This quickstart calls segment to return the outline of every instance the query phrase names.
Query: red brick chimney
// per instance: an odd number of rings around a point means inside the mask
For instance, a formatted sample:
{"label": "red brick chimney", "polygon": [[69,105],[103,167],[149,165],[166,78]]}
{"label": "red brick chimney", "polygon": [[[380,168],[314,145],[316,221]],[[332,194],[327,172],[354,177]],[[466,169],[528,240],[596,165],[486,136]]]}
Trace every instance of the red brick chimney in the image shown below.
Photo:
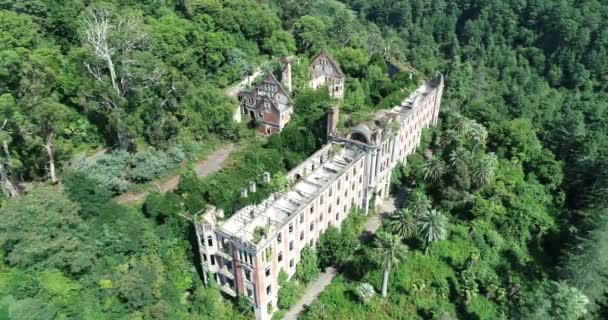
{"label": "red brick chimney", "polygon": [[329,140],[331,136],[335,136],[339,118],[339,106],[335,106],[329,110],[327,116],[327,139]]}

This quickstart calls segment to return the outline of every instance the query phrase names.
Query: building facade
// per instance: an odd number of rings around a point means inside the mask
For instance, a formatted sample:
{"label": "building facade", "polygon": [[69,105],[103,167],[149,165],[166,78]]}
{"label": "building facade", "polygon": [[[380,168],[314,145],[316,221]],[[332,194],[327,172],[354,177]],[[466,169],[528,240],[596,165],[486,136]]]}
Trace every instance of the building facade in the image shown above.
{"label": "building facade", "polygon": [[238,93],[238,98],[240,105],[240,112],[242,117],[259,122],[258,131],[264,135],[269,135],[280,132],[290,120],[293,113],[293,106],[288,92],[271,72],[264,77],[262,81],[248,90],[244,90]]}
{"label": "building facade", "polygon": [[345,87],[345,76],[339,66],[330,54],[325,50],[313,60],[310,67],[310,81],[309,86],[314,89],[324,86],[328,87],[330,95],[335,98],[340,99],[344,99]]}
{"label": "building facade", "polygon": [[[277,303],[279,271],[284,270],[290,277],[294,274],[303,249],[307,246],[315,246],[321,234],[331,225],[338,227],[352,209],[356,207],[367,211],[373,196],[388,197],[392,169],[414,151],[420,141],[422,129],[437,123],[444,83],[441,75],[438,79],[425,83],[401,103],[391,109],[378,112],[374,120],[357,126],[346,132],[341,132],[337,129],[338,109],[332,110],[328,116],[328,134],[330,142],[289,173],[288,177],[294,183],[286,192],[273,194],[260,204],[244,207],[229,218],[224,220],[222,211],[210,206],[195,222],[205,284],[214,280],[223,292],[234,297],[240,295],[249,298],[254,304],[256,319],[263,320],[270,319]],[[255,191],[255,183],[243,191],[243,196]],[[271,176],[265,173],[264,182],[269,184]]]}

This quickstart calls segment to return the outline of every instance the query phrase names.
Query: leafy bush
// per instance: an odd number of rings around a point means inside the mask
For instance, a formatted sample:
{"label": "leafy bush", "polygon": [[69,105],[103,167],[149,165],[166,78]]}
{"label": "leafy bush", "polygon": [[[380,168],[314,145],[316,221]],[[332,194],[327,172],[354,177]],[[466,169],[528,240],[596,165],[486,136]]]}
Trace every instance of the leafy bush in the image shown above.
{"label": "leafy bush", "polygon": [[252,241],[253,243],[257,243],[261,240],[266,237],[268,233],[268,229],[264,227],[258,226],[256,226],[253,232],[253,236]]}
{"label": "leafy bush", "polygon": [[286,272],[281,269],[278,279],[280,287],[278,294],[278,298],[277,305],[280,309],[288,309],[293,306],[303,291],[301,287],[297,283],[288,280],[288,276]]}
{"label": "leafy bush", "polygon": [[85,216],[93,216],[111,199],[112,193],[108,190],[101,187],[83,171],[69,171],[64,176],[64,186],[69,199],[80,204],[80,213]]}
{"label": "leafy bush", "polygon": [[297,264],[296,269],[295,277],[300,281],[305,284],[307,284],[314,280],[318,275],[320,271],[318,264],[318,260],[316,251],[314,249],[307,246],[302,250],[301,259],[299,263]]}
{"label": "leafy bush", "polygon": [[155,219],[161,223],[172,217],[176,217],[178,213],[183,212],[182,198],[178,195],[171,192],[163,194],[158,192],[151,192],[146,198],[143,209],[145,214],[150,217]]}
{"label": "leafy bush", "polygon": [[319,262],[322,267],[333,265],[341,266],[346,264],[353,256],[355,251],[359,245],[358,235],[363,231],[365,221],[362,210],[358,208],[352,209],[347,218],[343,221],[340,229],[331,226],[320,236],[317,248]]}
{"label": "leafy bush", "polygon": [[374,297],[376,293],[373,286],[368,283],[364,282],[359,284],[355,290],[355,292],[358,297],[362,302],[367,303]]}
{"label": "leafy bush", "polygon": [[130,157],[128,152],[119,150],[109,154],[105,154],[95,161],[84,161],[81,163],[76,165],[75,169],[85,173],[90,179],[94,181],[103,189],[108,190],[115,194],[118,194],[126,191],[130,183],[127,181],[125,173]]}
{"label": "leafy bush", "polygon": [[[179,161],[175,161],[178,157],[170,158],[168,155],[161,151],[154,151],[149,149],[137,153],[133,155],[130,161],[131,168],[129,171],[129,178],[137,183],[147,182],[160,177],[167,172],[178,167],[182,157]],[[179,154],[175,154],[173,155],[180,156]]]}
{"label": "leafy bush", "polygon": [[175,164],[179,164],[184,161],[190,160],[194,160],[195,159],[191,159],[185,150],[182,146],[174,146],[167,151],[167,154],[171,162]]}
{"label": "leafy bush", "polygon": [[188,170],[180,176],[180,180],[177,192],[183,200],[186,211],[191,214],[194,214],[202,210],[205,206],[207,202],[205,197],[206,195],[206,191],[205,186],[201,180],[196,174],[193,170]]}

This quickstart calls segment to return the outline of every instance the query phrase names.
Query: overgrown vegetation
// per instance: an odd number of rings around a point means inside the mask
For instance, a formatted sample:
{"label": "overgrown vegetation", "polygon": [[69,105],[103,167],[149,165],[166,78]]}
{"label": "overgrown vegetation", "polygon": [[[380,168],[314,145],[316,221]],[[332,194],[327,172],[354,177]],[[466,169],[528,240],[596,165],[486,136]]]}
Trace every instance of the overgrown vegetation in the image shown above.
{"label": "overgrown vegetation", "polygon": [[[425,133],[421,149],[394,173],[393,187],[409,193],[407,204],[392,216],[381,231],[399,236],[410,251],[389,267],[386,299],[380,295],[387,264],[378,264],[378,247],[395,241],[373,241],[361,246],[355,241],[360,229],[347,227],[327,232],[317,252],[298,265],[296,279],[312,281],[319,265],[338,265],[343,272],[302,318],[307,319],[431,319],[435,318],[516,319],[591,319],[607,317],[608,211],[608,115],[606,87],[608,80],[608,7],[598,1],[406,1],[402,0],[286,1],[110,1],[92,4],[86,1],[0,0],[0,182],[2,187],[0,237],[0,319],[98,318],[103,319],[248,319],[253,315],[246,301],[228,305],[216,289],[202,287],[191,245],[191,227],[181,215],[196,214],[209,203],[226,210],[227,215],[286,186],[263,184],[263,171],[280,177],[323,144],[325,112],[335,104],[326,92],[306,90],[308,59],[326,47],[348,75],[341,127],[369,120],[373,111],[396,103],[422,79],[443,71],[447,84],[440,128]],[[284,132],[263,142],[253,138],[252,131],[232,123],[236,102],[223,94],[223,88],[252,72],[262,61],[294,54],[294,99],[296,114]],[[142,207],[122,207],[109,200],[135,183],[151,181],[197,156],[215,138],[235,141],[245,138],[253,141],[231,158],[227,168],[201,181],[191,170],[183,174],[178,191],[169,194],[151,193]],[[390,78],[383,54],[385,49],[392,58],[417,69]],[[93,162],[76,156],[109,146],[114,151]],[[242,200],[239,191],[255,181],[258,190]],[[282,306],[293,304],[293,286],[287,285]],[[91,31],[109,22],[106,40]],[[30,181],[58,183],[25,190]]]}
{"label": "overgrown vegetation", "polygon": [[[401,237],[411,250],[391,273],[387,299],[369,298],[365,304],[356,295],[362,282],[370,282],[378,293],[381,289],[383,268],[373,267],[370,261],[377,249],[371,246],[358,250],[352,270],[336,280],[306,314],[304,319],[330,319],[338,317],[357,319],[396,319],[466,318],[485,319],[598,319],[606,316],[606,275],[596,267],[606,263],[606,254],[599,251],[606,246],[605,199],[607,158],[605,141],[607,126],[599,123],[606,120],[606,43],[600,39],[606,27],[607,8],[596,1],[546,1],[507,3],[503,1],[467,2],[374,1],[346,0],[359,16],[376,23],[385,35],[393,35],[390,44],[396,53],[419,69],[431,72],[442,70],[447,78],[447,91],[443,101],[442,124],[409,160],[407,166],[398,168],[393,175],[393,188],[406,190],[409,194],[405,207],[392,215],[383,229]],[[430,227],[447,223],[447,233],[428,233]],[[448,218],[435,218],[432,209]]]}

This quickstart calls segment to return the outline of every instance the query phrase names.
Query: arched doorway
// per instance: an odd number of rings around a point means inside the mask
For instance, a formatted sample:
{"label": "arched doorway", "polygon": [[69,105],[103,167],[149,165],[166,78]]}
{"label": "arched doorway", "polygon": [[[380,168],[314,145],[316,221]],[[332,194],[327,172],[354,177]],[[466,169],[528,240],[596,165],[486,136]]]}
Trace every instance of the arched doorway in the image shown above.
{"label": "arched doorway", "polygon": [[369,144],[368,140],[367,139],[362,133],[356,132],[351,135],[351,139],[354,140],[368,144]]}

